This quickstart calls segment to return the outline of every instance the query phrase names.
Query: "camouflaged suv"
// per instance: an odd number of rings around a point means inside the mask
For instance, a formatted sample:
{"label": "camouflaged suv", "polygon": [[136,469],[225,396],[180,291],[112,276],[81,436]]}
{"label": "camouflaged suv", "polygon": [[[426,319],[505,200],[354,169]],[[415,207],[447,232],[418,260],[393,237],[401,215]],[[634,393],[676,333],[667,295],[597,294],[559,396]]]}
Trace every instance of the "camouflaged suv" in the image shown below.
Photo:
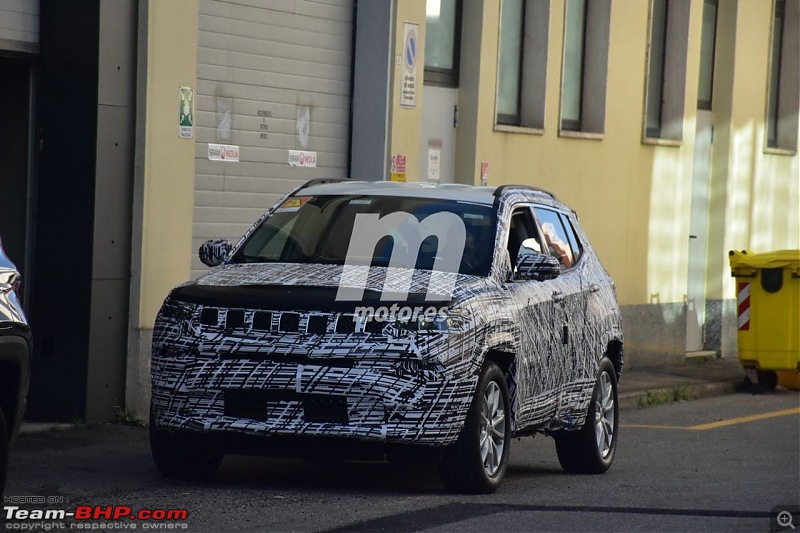
{"label": "camouflaged suv", "polygon": [[235,246],[228,241],[208,241],[200,249],[201,260],[213,268],[205,275],[174,289],[166,299],[155,324],[152,359],[151,448],[157,466],[165,476],[204,477],[214,472],[225,453],[334,456],[343,458],[378,459],[426,456],[437,462],[446,487],[459,492],[493,492],[507,469],[511,437],[541,433],[555,437],[559,461],[568,472],[601,473],[613,461],[618,427],[617,386],[623,363],[621,320],[613,283],[582,231],[575,213],[548,192],[524,186],[480,187],[408,183],[314,180],[288,194],[258,220]]}

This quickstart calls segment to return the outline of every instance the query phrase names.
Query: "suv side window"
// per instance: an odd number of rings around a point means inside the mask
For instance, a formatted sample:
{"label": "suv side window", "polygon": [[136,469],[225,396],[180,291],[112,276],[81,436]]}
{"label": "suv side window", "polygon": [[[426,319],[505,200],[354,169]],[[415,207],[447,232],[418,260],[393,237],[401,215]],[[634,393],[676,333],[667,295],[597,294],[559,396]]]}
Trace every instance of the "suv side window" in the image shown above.
{"label": "suv side window", "polygon": [[517,256],[520,248],[523,241],[530,238],[538,238],[530,208],[526,207],[523,207],[514,209],[509,226],[509,232],[507,248],[510,255],[512,268],[516,267]]}
{"label": "suv side window", "polygon": [[556,212],[551,210],[535,206],[534,210],[542,231],[550,255],[559,260],[562,270],[570,268],[577,262],[578,256],[574,251],[572,247],[560,215]]}
{"label": "suv side window", "polygon": [[578,240],[573,226],[568,216],[567,216],[562,213],[560,216],[564,225],[566,232],[573,254],[575,263],[577,263],[581,256],[583,251]]}

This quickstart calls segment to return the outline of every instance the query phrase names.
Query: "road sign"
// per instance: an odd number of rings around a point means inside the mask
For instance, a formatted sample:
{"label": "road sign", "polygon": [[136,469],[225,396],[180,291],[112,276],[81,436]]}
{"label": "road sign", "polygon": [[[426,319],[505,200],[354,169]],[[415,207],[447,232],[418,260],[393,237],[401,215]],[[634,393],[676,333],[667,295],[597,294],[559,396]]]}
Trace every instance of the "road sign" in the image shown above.
{"label": "road sign", "polygon": [[404,38],[403,61],[402,84],[400,105],[404,107],[416,107],[417,78],[417,60],[419,26],[417,23],[406,22],[404,25]]}

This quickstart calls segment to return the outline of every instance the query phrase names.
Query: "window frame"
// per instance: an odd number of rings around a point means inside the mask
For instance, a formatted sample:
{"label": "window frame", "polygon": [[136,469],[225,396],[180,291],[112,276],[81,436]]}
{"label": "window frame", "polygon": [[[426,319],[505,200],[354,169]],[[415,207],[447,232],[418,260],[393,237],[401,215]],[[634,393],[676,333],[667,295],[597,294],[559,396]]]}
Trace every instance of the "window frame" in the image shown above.
{"label": "window frame", "polygon": [[[423,85],[452,88],[458,88],[460,80],[460,66],[462,26],[463,0],[455,0],[456,4],[455,15],[455,25],[453,39],[453,69],[447,69],[423,65]],[[427,42],[427,23],[426,25],[426,44]]]}
{"label": "window frame", "polygon": [[[605,134],[608,87],[608,74],[611,40],[612,0],[587,0],[582,29],[583,35],[580,83],[580,121],[563,118],[565,98],[567,55],[566,50],[568,22],[569,0],[565,0],[563,10],[561,68],[561,75],[559,101],[558,137],[603,141]],[[588,93],[592,98],[586,99]]]}
{"label": "window frame", "polygon": [[584,115],[584,96],[583,94],[585,85],[586,63],[587,26],[589,17],[589,8],[590,0],[585,0],[585,7],[583,12],[581,46],[581,56],[582,58],[579,77],[580,85],[578,92],[579,95],[578,108],[579,119],[567,119],[563,118],[564,87],[566,67],[566,54],[567,32],[568,25],[567,21],[569,0],[565,0],[564,28],[563,45],[561,99],[559,113],[559,130],[567,132],[580,133],[584,131],[582,127]]}
{"label": "window frame", "polygon": [[[547,246],[543,237],[544,233],[538,215],[537,210],[542,210],[554,213],[560,224],[566,238],[566,243],[571,249],[573,256],[573,262],[572,266],[568,267],[561,266],[561,274],[573,271],[580,266],[584,253],[584,249],[577,234],[569,221],[569,217],[567,213],[562,210],[550,206],[534,204],[530,206],[536,225],[536,230],[539,234],[539,240],[543,248]],[[569,224],[576,242],[580,245],[577,253],[573,248],[565,225],[565,221]]]}
{"label": "window frame", "polygon": [[[798,153],[798,124],[800,120],[800,87],[797,81],[800,76],[800,72],[789,70],[784,72],[784,68],[800,70],[800,65],[794,65],[791,61],[784,65],[785,55],[800,52],[800,36],[796,35],[800,30],[800,0],[773,0],[772,4],[769,39],[769,56],[767,61],[765,111],[763,143],[763,153],[768,154],[793,156]],[[777,7],[780,2],[783,6],[783,15],[781,19],[781,30],[780,50],[778,56],[778,72],[775,82],[777,86],[777,98],[775,104],[775,124],[776,136],[774,140],[769,139],[771,120],[773,120],[770,110],[772,83],[772,72],[774,60],[773,47]],[[781,104],[785,101],[792,105],[794,99],[798,101],[794,103],[794,109],[789,108],[788,112]],[[790,81],[786,82],[782,76],[787,75]],[[790,31],[787,38],[787,23]],[[789,117],[782,116],[782,112]],[[795,84],[790,84],[793,79]]]}
{"label": "window frame", "polygon": [[[699,93],[699,87],[698,89],[697,110],[712,111],[713,105],[713,101],[715,73],[717,36],[718,32],[719,8],[719,4],[718,0],[704,0],[703,5],[703,9],[707,5],[713,5],[715,9],[714,14],[714,33],[711,45],[711,66],[710,89],[710,100],[700,100]],[[701,29],[701,55],[702,53],[702,27]],[[701,65],[702,63],[702,54],[701,56]]]}
{"label": "window frame", "polygon": [[[646,67],[645,98],[645,106],[643,131],[645,138],[654,139],[662,139],[664,116],[664,103],[666,84],[666,65],[669,41],[668,34],[670,11],[670,0],[652,0],[649,2],[650,8],[648,31],[648,39],[647,43],[648,49]],[[660,84],[658,92],[659,100],[657,104],[657,126],[654,130],[648,125],[651,108],[650,92],[652,80],[651,69],[653,62],[653,41],[655,22],[654,18],[656,2],[664,1],[664,15],[662,31],[663,39],[661,44],[660,67]]]}
{"label": "window frame", "polygon": [[498,32],[498,43],[497,82],[495,102],[495,125],[503,127],[521,127],[522,121],[523,66],[524,68],[525,44],[526,26],[527,0],[521,0],[522,11],[520,21],[521,25],[520,38],[520,49],[517,74],[516,115],[506,114],[501,114],[498,109],[499,105],[500,84],[501,80],[500,71],[500,55],[502,52],[502,36],[503,32],[502,23],[505,0],[501,0],[500,4]]}
{"label": "window frame", "polygon": [[[786,23],[786,0],[774,0],[772,7],[771,28],[769,46],[769,55],[767,77],[767,115],[765,123],[765,143],[767,148],[774,149],[780,149],[779,142],[779,125],[781,94],[781,85],[784,43]],[[773,42],[775,42],[776,22],[780,4],[781,12],[778,46],[777,54],[774,54]],[[771,110],[773,86],[775,88],[774,117]],[[776,76],[773,81],[773,63],[777,60]],[[770,133],[774,126],[775,137],[770,139]]]}
{"label": "window frame", "polygon": [[493,130],[508,133],[518,133],[534,135],[543,135],[545,130],[547,85],[551,6],[551,0],[522,0],[519,65],[517,72],[517,115],[500,113],[501,60],[503,28],[502,23],[505,0],[501,0],[498,12],[499,26],[498,31],[494,118]]}

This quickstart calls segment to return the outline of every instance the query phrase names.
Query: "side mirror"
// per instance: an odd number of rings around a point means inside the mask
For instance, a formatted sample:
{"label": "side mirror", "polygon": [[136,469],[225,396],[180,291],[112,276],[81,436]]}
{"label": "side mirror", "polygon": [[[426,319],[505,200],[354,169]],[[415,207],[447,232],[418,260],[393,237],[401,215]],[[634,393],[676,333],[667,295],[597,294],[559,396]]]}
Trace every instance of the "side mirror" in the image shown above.
{"label": "side mirror", "polygon": [[549,255],[530,251],[521,248],[517,260],[514,279],[520,281],[545,281],[558,277],[561,271],[559,263],[557,259]]}
{"label": "side mirror", "polygon": [[229,256],[233,248],[233,244],[228,240],[207,240],[199,247],[199,258],[202,263],[210,267],[215,267],[225,262]]}

